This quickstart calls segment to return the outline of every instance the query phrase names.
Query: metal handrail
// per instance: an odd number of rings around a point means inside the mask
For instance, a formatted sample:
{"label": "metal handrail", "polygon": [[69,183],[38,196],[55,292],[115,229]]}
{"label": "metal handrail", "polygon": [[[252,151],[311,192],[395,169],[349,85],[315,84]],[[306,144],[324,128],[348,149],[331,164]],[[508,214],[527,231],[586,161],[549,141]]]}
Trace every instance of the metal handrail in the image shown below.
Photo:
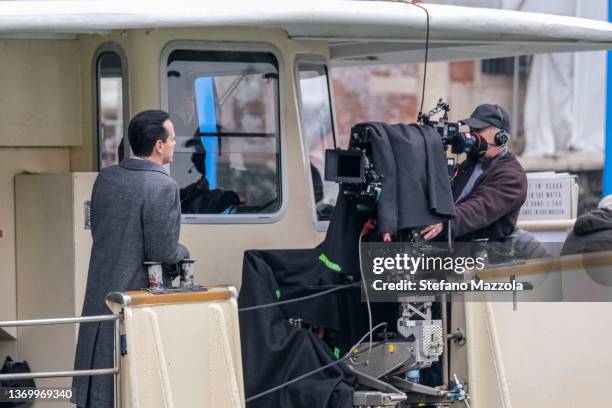
{"label": "metal handrail", "polygon": [[24,326],[43,325],[66,324],[96,322],[117,320],[122,316],[118,314],[111,314],[109,315],[87,316],[82,317],[64,318],[35,319],[29,320],[0,321],[0,327],[11,327]]}
{"label": "metal handrail", "polygon": [[119,368],[108,368],[106,369],[76,370],[69,371],[47,372],[28,373],[8,374],[0,374],[0,380],[19,380],[24,379],[47,378],[90,376],[113,375],[119,372]]}
{"label": "metal handrail", "polygon": [[115,397],[114,403],[115,407],[119,406],[120,397],[118,388],[120,371],[120,352],[119,339],[120,335],[118,321],[122,318],[122,314],[120,314],[58,318],[5,321],[0,321],[0,327],[13,327],[24,326],[47,325],[85,323],[109,321],[113,321],[114,329],[114,365],[112,368],[47,372],[37,372],[10,374],[0,374],[0,380],[14,380],[44,378],[76,377],[85,376],[92,376],[113,375],[114,379]]}

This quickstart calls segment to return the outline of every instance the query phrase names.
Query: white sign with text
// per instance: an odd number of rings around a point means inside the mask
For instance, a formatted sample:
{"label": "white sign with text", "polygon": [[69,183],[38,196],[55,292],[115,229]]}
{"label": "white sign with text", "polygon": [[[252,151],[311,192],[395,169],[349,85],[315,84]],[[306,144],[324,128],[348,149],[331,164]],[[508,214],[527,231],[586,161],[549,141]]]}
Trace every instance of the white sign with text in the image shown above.
{"label": "white sign with text", "polygon": [[577,195],[577,186],[575,177],[566,173],[557,174],[555,173],[548,172],[544,173],[528,173],[528,185],[527,198],[519,214],[519,220],[523,221],[528,220],[570,220],[574,217]]}

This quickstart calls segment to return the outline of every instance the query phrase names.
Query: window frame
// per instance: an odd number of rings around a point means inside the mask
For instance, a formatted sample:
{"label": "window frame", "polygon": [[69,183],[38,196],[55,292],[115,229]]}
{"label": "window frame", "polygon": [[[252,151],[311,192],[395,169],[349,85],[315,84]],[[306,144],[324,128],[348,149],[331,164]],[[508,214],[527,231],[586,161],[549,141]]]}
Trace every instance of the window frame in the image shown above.
{"label": "window frame", "polygon": [[[316,203],[314,197],[314,187],[312,181],[312,172],[310,166],[309,151],[307,151],[305,136],[302,125],[302,99],[299,74],[300,70],[300,64],[322,65],[325,69],[327,74],[327,83],[329,98],[332,130],[334,141],[333,139],[334,146],[338,146],[336,114],[333,102],[334,100],[330,65],[328,60],[323,56],[316,54],[299,54],[295,57],[294,64],[294,75],[296,83],[296,92],[298,107],[298,111],[297,120],[298,118],[301,147],[303,154],[303,161],[304,173],[307,177],[307,182],[310,199],[310,204],[313,223],[317,232],[326,232],[331,221],[322,221],[318,219],[318,215],[316,209]],[[325,175],[321,174],[322,179],[324,180]]]}
{"label": "window frame", "polygon": [[286,142],[285,107],[286,96],[283,84],[284,79],[285,67],[280,51],[271,44],[255,42],[224,42],[197,40],[176,40],[168,43],[163,47],[160,57],[160,105],[163,110],[168,111],[168,81],[167,77],[168,67],[168,58],[173,51],[181,49],[197,51],[226,51],[249,52],[269,52],[275,57],[278,64],[278,97],[277,118],[278,146],[280,161],[278,168],[280,183],[280,205],[277,211],[273,213],[259,214],[255,213],[247,214],[182,214],[180,223],[187,224],[269,224],[279,222],[286,214],[288,205],[287,154]]}
{"label": "window frame", "polygon": [[123,122],[123,133],[125,158],[132,157],[132,153],[127,136],[127,131],[130,115],[129,108],[128,59],[121,45],[115,42],[107,42],[100,45],[93,54],[92,71],[92,79],[91,83],[92,87],[93,102],[92,106],[93,112],[93,118],[92,122],[93,128],[93,132],[96,141],[93,145],[93,155],[94,171],[101,171],[101,152],[102,136],[100,133],[100,100],[98,70],[98,63],[102,54],[112,52],[118,55],[120,59],[122,67],[122,72],[121,76],[122,82],[122,100]]}

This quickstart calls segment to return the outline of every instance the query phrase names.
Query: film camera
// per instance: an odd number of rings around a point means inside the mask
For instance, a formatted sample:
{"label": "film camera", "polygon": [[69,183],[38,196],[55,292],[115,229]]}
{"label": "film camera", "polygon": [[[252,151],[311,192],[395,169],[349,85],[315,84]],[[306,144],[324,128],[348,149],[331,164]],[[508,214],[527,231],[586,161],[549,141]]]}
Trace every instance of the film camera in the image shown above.
{"label": "film camera", "polygon": [[[486,148],[486,142],[476,134],[469,132],[461,132],[459,123],[448,122],[448,113],[450,110],[449,104],[445,102],[440,98],[435,108],[426,113],[420,112],[417,120],[420,125],[433,127],[439,134],[442,139],[443,146],[451,146],[451,152],[455,154],[465,154],[476,153]],[[443,111],[443,116],[437,121],[433,121],[431,118]]]}
{"label": "film camera", "polygon": [[[374,207],[382,188],[382,179],[384,175],[377,173],[375,164],[372,157],[372,128],[363,124],[352,127],[348,149],[327,149],[325,155],[325,180],[342,184],[344,193],[354,199],[359,210],[369,211]],[[440,136],[444,148],[440,154],[445,154],[446,148],[450,146],[453,154],[476,153],[487,147],[485,141],[475,134],[460,131],[460,124],[448,121],[449,104],[440,99],[435,108],[426,113],[419,113],[418,120],[418,126],[434,128]],[[436,121],[431,118],[443,112],[442,117]]]}

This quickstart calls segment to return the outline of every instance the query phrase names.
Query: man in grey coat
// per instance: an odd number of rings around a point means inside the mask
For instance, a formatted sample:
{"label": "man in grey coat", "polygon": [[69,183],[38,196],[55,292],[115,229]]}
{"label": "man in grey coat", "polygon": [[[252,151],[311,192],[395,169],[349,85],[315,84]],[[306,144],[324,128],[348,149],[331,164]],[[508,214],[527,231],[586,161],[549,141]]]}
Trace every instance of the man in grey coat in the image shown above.
{"label": "man in grey coat", "polygon": [[[109,310],[105,303],[105,297],[109,292],[135,290],[148,287],[148,273],[143,263],[147,261],[154,261],[172,265],[190,256],[187,249],[178,243],[181,211],[178,186],[163,166],[172,161],[175,142],[174,129],[167,112],[152,110],[139,113],[131,121],[128,128],[128,136],[131,147],[136,157],[123,160],[120,164],[101,170],[94,184],[91,203],[91,227],[93,243],[82,316],[109,314]],[[107,368],[113,367],[113,322],[82,323],[79,332],[75,363],[76,370]],[[74,394],[72,402],[81,407],[93,407],[97,408],[114,407],[113,376],[93,376],[89,377],[75,377],[73,384]]]}

